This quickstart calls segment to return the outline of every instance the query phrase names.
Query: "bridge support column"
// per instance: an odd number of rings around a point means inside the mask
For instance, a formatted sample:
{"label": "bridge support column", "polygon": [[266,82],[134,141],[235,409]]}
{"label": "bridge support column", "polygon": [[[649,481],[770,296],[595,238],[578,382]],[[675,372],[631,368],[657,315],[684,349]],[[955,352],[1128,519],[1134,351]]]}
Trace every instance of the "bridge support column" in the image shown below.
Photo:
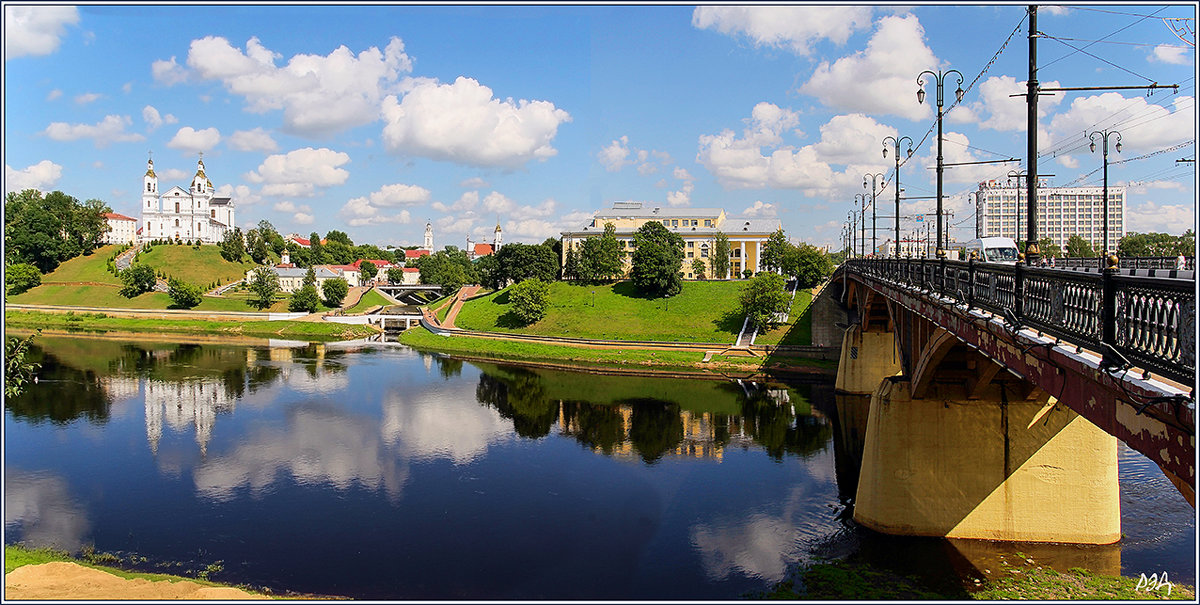
{"label": "bridge support column", "polygon": [[884,380],[872,397],[861,470],[856,495],[854,519],[866,527],[888,534],[1037,542],[1111,544],[1121,538],[1116,439],[1066,407],[1041,400],[1028,401],[995,382],[969,401],[963,386],[932,384],[925,399],[912,399],[909,382]]}
{"label": "bridge support column", "polygon": [[900,355],[897,351],[893,332],[879,331],[863,331],[860,325],[855,324],[844,333],[835,385],[836,390],[843,393],[872,394],[884,378],[901,373]]}

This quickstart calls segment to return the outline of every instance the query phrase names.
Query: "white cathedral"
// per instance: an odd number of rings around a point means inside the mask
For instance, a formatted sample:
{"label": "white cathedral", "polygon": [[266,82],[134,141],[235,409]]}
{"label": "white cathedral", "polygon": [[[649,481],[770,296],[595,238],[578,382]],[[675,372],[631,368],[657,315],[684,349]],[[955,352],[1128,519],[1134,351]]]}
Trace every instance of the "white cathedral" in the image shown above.
{"label": "white cathedral", "polygon": [[214,197],[213,185],[206,175],[201,156],[196,173],[188,190],[176,186],[159,196],[158,179],[154,171],[152,159],[148,160],[148,166],[144,179],[142,210],[142,227],[139,231],[138,241],[146,241],[167,239],[185,241],[191,240],[211,244],[220,243],[226,233],[234,228],[234,204],[229,197]]}

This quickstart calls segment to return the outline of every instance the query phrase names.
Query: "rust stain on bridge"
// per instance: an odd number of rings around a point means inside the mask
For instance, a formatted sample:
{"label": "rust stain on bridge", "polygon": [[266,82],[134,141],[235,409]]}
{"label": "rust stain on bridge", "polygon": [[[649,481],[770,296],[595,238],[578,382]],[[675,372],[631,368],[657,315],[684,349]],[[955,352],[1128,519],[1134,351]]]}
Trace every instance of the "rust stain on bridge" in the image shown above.
{"label": "rust stain on bridge", "polygon": [[[1194,507],[1195,475],[1195,422],[1193,409],[1177,400],[1146,404],[1152,400],[1186,392],[1187,387],[1157,379],[1143,380],[1138,370],[1109,373],[1100,369],[1098,353],[1077,352],[1075,345],[1055,344],[1054,338],[1044,337],[1029,329],[1014,331],[1000,319],[987,312],[965,308],[920,292],[910,291],[872,277],[851,272],[844,278],[856,282],[851,290],[872,290],[890,301],[887,313],[910,313],[947,331],[964,344],[1024,379],[1030,392],[1043,391],[1159,465]],[[898,342],[910,341],[906,374],[915,370],[926,343],[897,334]],[[858,291],[846,303],[863,305],[878,298]],[[898,332],[913,324],[893,316],[892,323]]]}

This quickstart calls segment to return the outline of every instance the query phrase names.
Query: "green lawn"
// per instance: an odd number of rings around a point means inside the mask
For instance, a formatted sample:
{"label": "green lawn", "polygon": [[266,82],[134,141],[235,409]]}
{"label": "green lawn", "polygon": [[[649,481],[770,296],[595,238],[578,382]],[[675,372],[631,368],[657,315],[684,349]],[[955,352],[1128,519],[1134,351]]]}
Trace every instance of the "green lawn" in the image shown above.
{"label": "green lawn", "polygon": [[220,247],[216,245],[202,245],[197,249],[190,246],[178,245],[156,245],[150,251],[139,254],[137,262],[153,267],[156,271],[160,271],[184,281],[206,287],[212,283],[227,284],[245,277],[246,272],[257,266],[248,260],[240,263],[229,262],[220,256]]}
{"label": "green lawn", "polygon": [[106,245],[97,249],[90,255],[76,257],[62,263],[53,272],[42,277],[43,283],[54,282],[91,282],[121,285],[121,280],[106,269],[107,260],[122,247],[115,245]]}
{"label": "green lawn", "polygon": [[302,340],[344,340],[362,338],[378,332],[369,326],[341,324],[326,322],[282,321],[210,321],[198,319],[148,319],[109,317],[101,313],[87,313],[72,315],[7,310],[5,314],[5,327],[21,329],[79,330],[101,332],[167,333],[207,334]]}
{"label": "green lawn", "polygon": [[[145,293],[131,299],[119,295],[120,285],[68,285],[44,284],[19,295],[9,297],[8,302],[15,304],[51,305],[135,309],[169,309],[173,302],[166,293],[156,292]],[[203,297],[201,303],[192,310],[201,311],[226,311],[259,312],[259,309],[250,306],[247,301],[249,297],[247,292],[230,291],[223,297]],[[287,312],[287,298],[278,300],[269,308],[261,312]],[[326,306],[320,309],[327,310]]]}
{"label": "green lawn", "polygon": [[681,294],[667,299],[646,299],[637,294],[631,282],[591,286],[557,282],[550,284],[550,304],[544,319],[523,328],[510,311],[507,289],[466,302],[455,321],[457,327],[474,330],[599,339],[721,343],[733,343],[744,319],[737,313],[738,297],[743,282],[706,281],[684,282]]}
{"label": "green lawn", "polygon": [[755,345],[770,345],[774,344],[791,345],[811,345],[812,322],[810,308],[812,300],[811,290],[801,290],[796,294],[787,323],[778,326],[767,332],[758,335],[755,340]]}
{"label": "green lawn", "polygon": [[352,314],[363,313],[369,308],[375,306],[387,306],[392,304],[375,290],[368,290],[362,297],[357,304],[346,309],[346,314]]}

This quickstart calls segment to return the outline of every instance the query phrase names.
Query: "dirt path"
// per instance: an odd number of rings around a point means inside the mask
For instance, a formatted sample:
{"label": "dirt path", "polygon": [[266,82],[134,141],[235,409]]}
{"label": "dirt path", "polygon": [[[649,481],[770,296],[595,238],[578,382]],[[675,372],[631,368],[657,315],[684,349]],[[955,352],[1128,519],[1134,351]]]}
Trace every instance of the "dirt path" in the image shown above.
{"label": "dirt path", "polygon": [[227,600],[270,599],[265,596],[251,594],[238,588],[205,586],[191,581],[151,581],[144,579],[127,579],[102,571],[67,562],[51,562],[35,565],[25,565],[5,575],[4,600],[29,600],[33,599],[56,600]]}

